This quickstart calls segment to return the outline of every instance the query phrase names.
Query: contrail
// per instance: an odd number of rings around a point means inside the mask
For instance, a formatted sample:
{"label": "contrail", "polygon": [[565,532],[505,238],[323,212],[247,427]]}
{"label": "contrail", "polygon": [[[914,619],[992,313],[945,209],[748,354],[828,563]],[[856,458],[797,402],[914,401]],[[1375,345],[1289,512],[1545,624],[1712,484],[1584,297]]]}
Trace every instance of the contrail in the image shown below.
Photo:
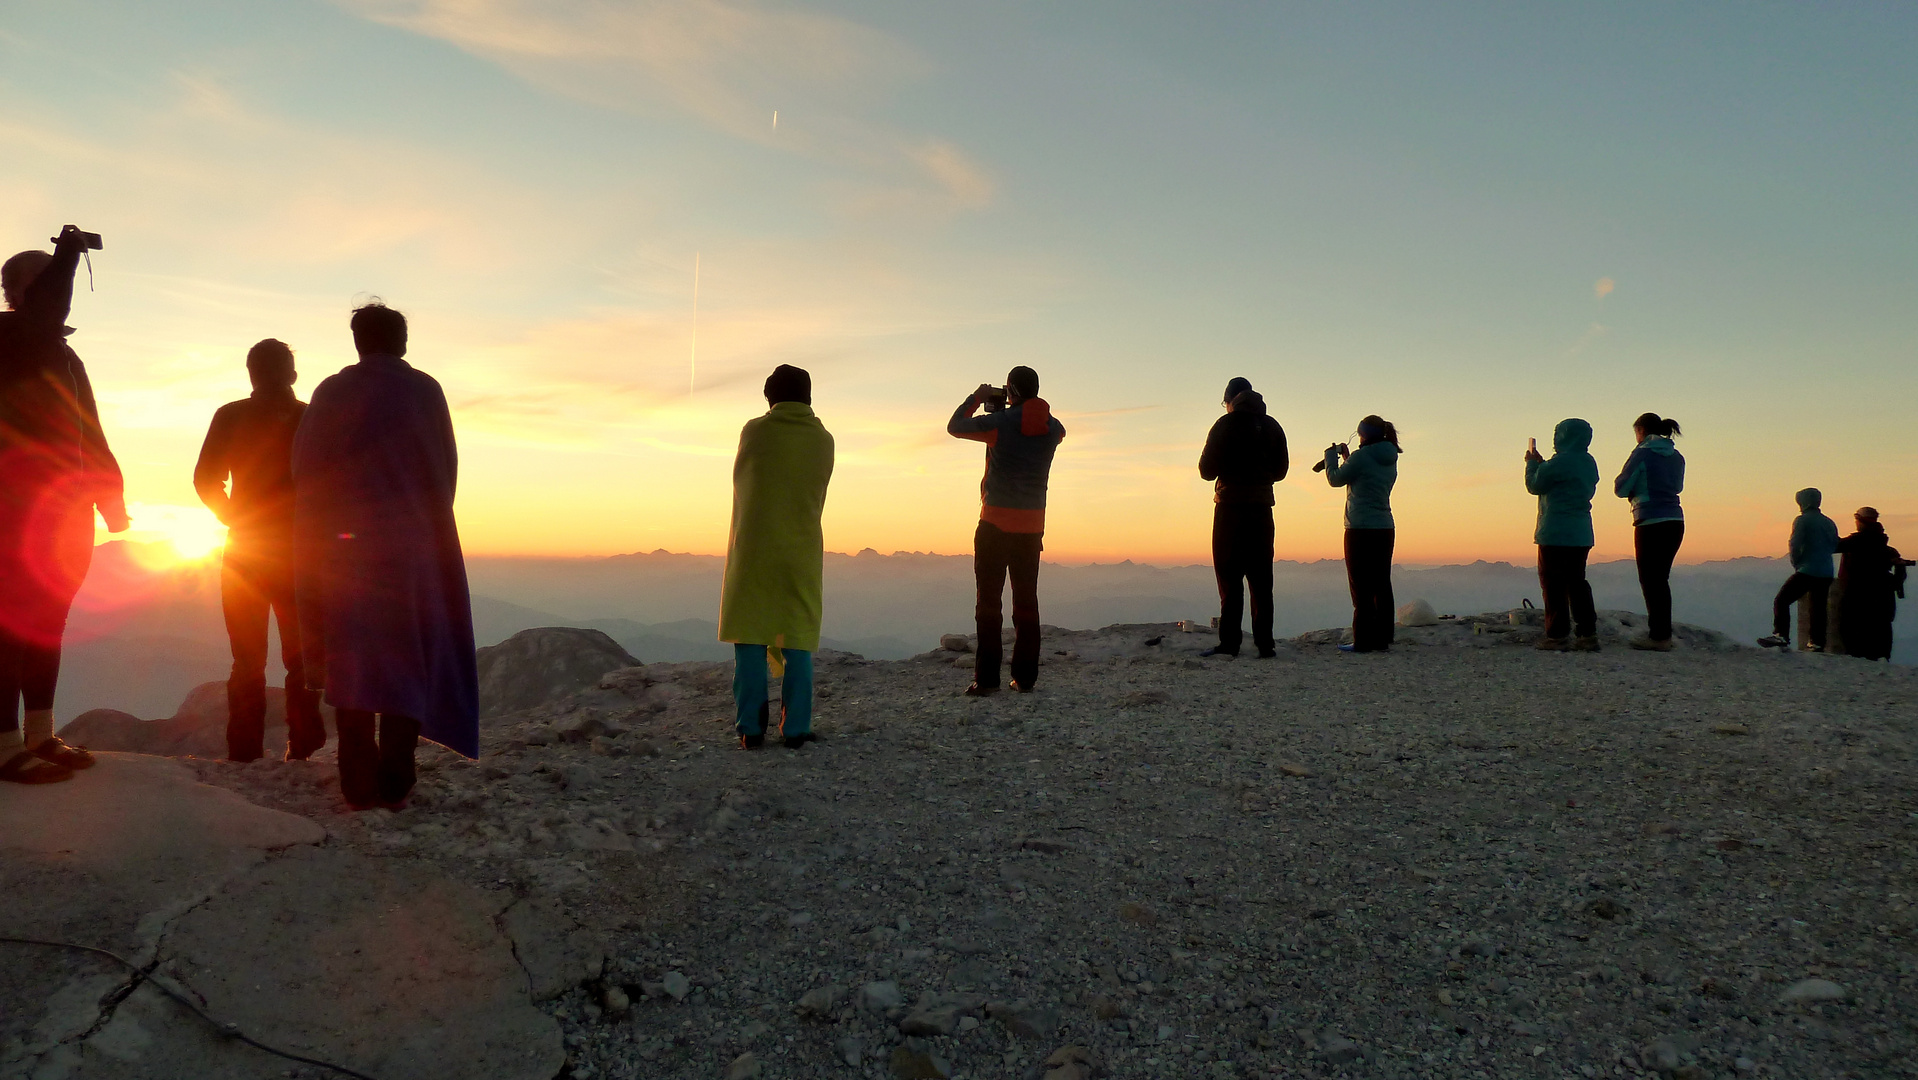
{"label": "contrail", "polygon": [[689,357],[689,396],[693,392],[696,376],[697,331],[698,323],[698,302],[700,255],[696,251],[695,260],[695,270],[693,286],[693,316],[691,346]]}

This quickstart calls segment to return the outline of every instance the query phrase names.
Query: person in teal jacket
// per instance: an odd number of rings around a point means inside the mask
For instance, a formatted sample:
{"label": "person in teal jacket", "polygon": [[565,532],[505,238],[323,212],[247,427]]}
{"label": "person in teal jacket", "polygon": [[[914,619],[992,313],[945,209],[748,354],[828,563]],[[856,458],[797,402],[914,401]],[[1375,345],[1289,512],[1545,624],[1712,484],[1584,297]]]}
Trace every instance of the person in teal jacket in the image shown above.
{"label": "person in teal jacket", "polygon": [[1686,526],[1679,497],[1684,485],[1685,461],[1672,440],[1681,433],[1679,422],[1648,411],[1634,421],[1635,448],[1614,484],[1615,494],[1630,501],[1633,517],[1636,564],[1649,622],[1647,633],[1631,639],[1633,649],[1670,652],[1672,645],[1672,602],[1670,571],[1683,541]]}
{"label": "person in teal jacket", "polygon": [[1600,477],[1597,465],[1589,450],[1593,437],[1593,427],[1584,419],[1568,418],[1555,426],[1552,458],[1540,456],[1534,444],[1525,455],[1526,490],[1539,498],[1534,540],[1538,547],[1538,570],[1545,607],[1545,633],[1536,647],[1546,651],[1598,651],[1595,604],[1585,570],[1594,539],[1591,507]]}
{"label": "person in teal jacket", "polygon": [[1332,487],[1346,487],[1344,548],[1353,607],[1353,642],[1339,647],[1345,652],[1388,651],[1394,637],[1395,604],[1391,580],[1391,567],[1395,541],[1395,524],[1389,499],[1397,478],[1397,460],[1401,452],[1395,426],[1375,415],[1368,415],[1358,425],[1360,444],[1355,451],[1340,443],[1327,448],[1322,468]]}
{"label": "person in teal jacket", "polygon": [[1822,494],[1818,488],[1805,488],[1795,494],[1801,512],[1794,521],[1787,550],[1794,570],[1774,599],[1774,633],[1757,641],[1761,647],[1790,648],[1790,606],[1801,600],[1810,606],[1810,651],[1823,651],[1827,644],[1828,607],[1831,585],[1836,576],[1834,561],[1840,539],[1838,526],[1821,511]]}

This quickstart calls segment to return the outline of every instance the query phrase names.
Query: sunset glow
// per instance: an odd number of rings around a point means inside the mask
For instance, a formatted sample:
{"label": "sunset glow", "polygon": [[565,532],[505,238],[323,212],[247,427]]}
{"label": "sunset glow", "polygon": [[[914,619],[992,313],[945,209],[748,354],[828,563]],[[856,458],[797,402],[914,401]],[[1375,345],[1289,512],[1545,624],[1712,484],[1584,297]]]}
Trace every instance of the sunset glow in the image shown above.
{"label": "sunset glow", "polygon": [[226,530],[205,507],[136,503],[128,505],[132,528],[124,535],[109,535],[100,523],[96,522],[96,543],[119,539],[130,540],[135,559],[152,569],[168,569],[183,564],[198,563],[216,558],[226,544]]}
{"label": "sunset glow", "polygon": [[[1249,376],[1291,437],[1295,473],[1278,491],[1279,558],[1336,557],[1341,498],[1308,469],[1315,456],[1374,411],[1404,431],[1398,557],[1415,563],[1530,558],[1533,500],[1522,490],[1522,451],[1566,415],[1591,419],[1607,482],[1629,452],[1631,417],[1650,409],[1683,421],[1690,473],[1685,561],[1781,553],[1797,487],[1822,486],[1830,507],[1879,506],[1894,537],[1918,526],[1918,450],[1895,438],[1918,388],[1913,83],[1914,19],[1899,8],[1707,13],[1633,4],[1587,21],[1540,9],[1222,7],[1196,19],[1179,9],[565,0],[348,0],[260,5],[33,2],[11,6],[0,40],[0,132],[11,152],[0,185],[0,233],[25,248],[69,220],[106,236],[72,314],[137,521],[188,560],[219,546],[190,486],[193,462],[213,409],[246,393],[245,350],[267,335],[294,345],[303,393],[352,360],[348,309],[377,294],[412,317],[412,360],[446,386],[461,443],[461,534],[470,553],[575,554],[724,550],[735,438],[776,363],[806,366],[840,455],[824,521],[829,549],[969,551],[981,453],[944,435],[946,417],[971,387],[1029,363],[1069,433],[1053,471],[1049,559],[1206,562],[1211,496],[1194,463],[1228,377]],[[1599,560],[1630,554],[1628,511],[1603,488],[1596,507]]]}

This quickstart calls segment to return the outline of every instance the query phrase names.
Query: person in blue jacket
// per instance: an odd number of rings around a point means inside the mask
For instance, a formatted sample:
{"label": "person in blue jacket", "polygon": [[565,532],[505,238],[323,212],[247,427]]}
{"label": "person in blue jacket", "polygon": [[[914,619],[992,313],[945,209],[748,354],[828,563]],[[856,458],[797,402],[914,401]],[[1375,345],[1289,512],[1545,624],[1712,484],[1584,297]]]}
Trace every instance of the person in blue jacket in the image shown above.
{"label": "person in blue jacket", "polygon": [[1796,501],[1801,511],[1793,524],[1787,551],[1794,570],[1774,599],[1774,625],[1772,634],[1756,641],[1762,647],[1790,648],[1790,606],[1801,600],[1810,607],[1810,651],[1823,651],[1827,644],[1828,603],[1831,586],[1836,576],[1834,560],[1840,541],[1839,531],[1834,521],[1821,512],[1822,494],[1818,488],[1805,488],[1796,493]]}
{"label": "person in blue jacket", "polygon": [[1679,497],[1684,485],[1685,462],[1672,440],[1682,433],[1678,422],[1647,411],[1633,423],[1636,446],[1614,484],[1616,496],[1630,500],[1633,517],[1635,552],[1639,579],[1647,608],[1649,631],[1629,642],[1635,650],[1670,651],[1672,644],[1670,572],[1684,538],[1684,517]]}
{"label": "person in blue jacket", "polygon": [[1401,452],[1395,426],[1375,415],[1368,415],[1358,424],[1359,446],[1355,451],[1340,443],[1326,449],[1322,468],[1332,487],[1346,487],[1344,548],[1353,607],[1353,641],[1339,647],[1346,652],[1387,652],[1394,639],[1395,602],[1390,575],[1396,535],[1389,497],[1397,479],[1397,460]]}
{"label": "person in blue jacket", "polygon": [[1536,647],[1543,651],[1598,651],[1595,603],[1585,570],[1594,539],[1591,505],[1600,478],[1596,461],[1588,451],[1593,437],[1593,427],[1584,419],[1568,418],[1555,426],[1552,457],[1546,460],[1533,445],[1525,455],[1526,490],[1539,498],[1534,540],[1538,547],[1538,571],[1545,608],[1545,631]]}

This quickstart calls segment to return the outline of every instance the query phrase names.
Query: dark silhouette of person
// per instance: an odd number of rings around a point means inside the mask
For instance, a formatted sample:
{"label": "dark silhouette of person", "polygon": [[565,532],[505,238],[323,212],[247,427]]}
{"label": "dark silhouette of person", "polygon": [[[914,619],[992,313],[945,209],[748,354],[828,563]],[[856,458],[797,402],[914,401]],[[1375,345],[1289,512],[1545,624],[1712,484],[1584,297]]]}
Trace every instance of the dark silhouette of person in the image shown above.
{"label": "dark silhouette of person", "polygon": [[1583,419],[1567,418],[1555,426],[1552,457],[1546,460],[1533,446],[1525,455],[1526,490],[1539,498],[1534,541],[1538,547],[1538,571],[1545,611],[1545,632],[1535,647],[1543,651],[1599,651],[1593,594],[1587,579],[1587,563],[1595,538],[1590,508],[1601,475],[1589,450],[1593,437],[1593,427]]}
{"label": "dark silhouette of person", "polygon": [[982,509],[974,540],[977,648],[974,680],[964,693],[973,696],[988,695],[998,690],[1002,657],[1002,595],[1009,577],[1013,599],[1014,651],[1010,670],[1012,689],[1029,693],[1035,686],[1041,644],[1037,587],[1050,466],[1065,430],[1038,393],[1039,381],[1035,370],[1021,365],[1009,371],[1002,406],[975,416],[983,406],[997,405],[998,390],[984,383],[956,409],[948,424],[949,435],[986,443],[986,468],[981,484]]}
{"label": "dark silhouette of person", "polygon": [[1822,651],[1827,647],[1829,595],[1835,577],[1834,560],[1840,539],[1836,523],[1821,512],[1822,494],[1816,487],[1797,491],[1795,498],[1801,512],[1794,521],[1788,544],[1788,552],[1793,571],[1775,597],[1773,607],[1774,625],[1772,634],[1757,640],[1759,647],[1790,648],[1790,608],[1793,603],[1802,601],[1809,609],[1810,651]]}
{"label": "dark silhouette of person", "polygon": [[194,470],[194,486],[201,499],[229,531],[222,559],[222,608],[234,660],[227,684],[228,713],[228,759],[245,762],[264,755],[265,691],[269,615],[277,616],[285,675],[286,760],[304,760],[326,743],[316,692],[306,689],[294,588],[292,444],[306,406],[292,392],[297,376],[293,351],[284,343],[271,337],[252,346],[245,363],[253,388],[250,397],[223,405],[215,412]]}
{"label": "dark silhouette of person", "polygon": [[1222,401],[1227,413],[1212,424],[1198,465],[1201,478],[1214,483],[1213,557],[1221,607],[1218,644],[1202,654],[1237,656],[1241,649],[1243,607],[1249,590],[1254,641],[1261,659],[1276,656],[1273,632],[1274,483],[1284,480],[1290,467],[1285,434],[1280,424],[1268,414],[1265,402],[1246,379],[1237,376],[1228,382]]}
{"label": "dark silhouette of person", "polygon": [[1353,451],[1347,444],[1334,444],[1325,451],[1323,468],[1331,487],[1346,487],[1344,550],[1353,607],[1353,641],[1340,646],[1340,651],[1364,653],[1388,651],[1394,639],[1396,615],[1391,573],[1396,531],[1389,499],[1397,478],[1397,461],[1401,451],[1396,426],[1375,415],[1368,415],[1358,423],[1359,448]]}
{"label": "dark silhouette of person", "polygon": [[437,380],[406,363],[407,325],[403,314],[376,301],[354,310],[350,324],[360,358],[316,387],[293,443],[296,594],[307,683],[335,707],[342,795],[353,808],[402,807],[416,780],[415,752],[421,735],[471,759],[478,753],[478,687],[469,591],[453,507],[457,475],[457,449],[447,401]]}
{"label": "dark silhouette of person", "polygon": [[1685,534],[1684,517],[1679,497],[1684,485],[1685,462],[1672,440],[1682,433],[1678,422],[1647,411],[1633,422],[1636,446],[1614,484],[1616,496],[1630,500],[1634,525],[1634,540],[1637,571],[1647,609],[1648,631],[1631,639],[1631,648],[1654,651],[1672,650],[1672,599],[1669,576]]}
{"label": "dark silhouette of person", "polygon": [[1896,601],[1902,596],[1908,563],[1890,543],[1875,507],[1861,507],[1854,515],[1856,531],[1840,539],[1836,547],[1842,558],[1838,572],[1840,636],[1845,654],[1871,660],[1889,660],[1892,650]]}
{"label": "dark silhouette of person", "polygon": [[24,250],[0,265],[0,286],[8,310],[0,313],[0,781],[43,783],[70,779],[74,770],[93,765],[93,756],[54,735],[54,706],[66,619],[92,560],[96,507],[112,533],[129,528],[120,469],[106,441],[86,367],[67,342],[74,276],[86,236],[68,225],[56,240],[55,251]]}

